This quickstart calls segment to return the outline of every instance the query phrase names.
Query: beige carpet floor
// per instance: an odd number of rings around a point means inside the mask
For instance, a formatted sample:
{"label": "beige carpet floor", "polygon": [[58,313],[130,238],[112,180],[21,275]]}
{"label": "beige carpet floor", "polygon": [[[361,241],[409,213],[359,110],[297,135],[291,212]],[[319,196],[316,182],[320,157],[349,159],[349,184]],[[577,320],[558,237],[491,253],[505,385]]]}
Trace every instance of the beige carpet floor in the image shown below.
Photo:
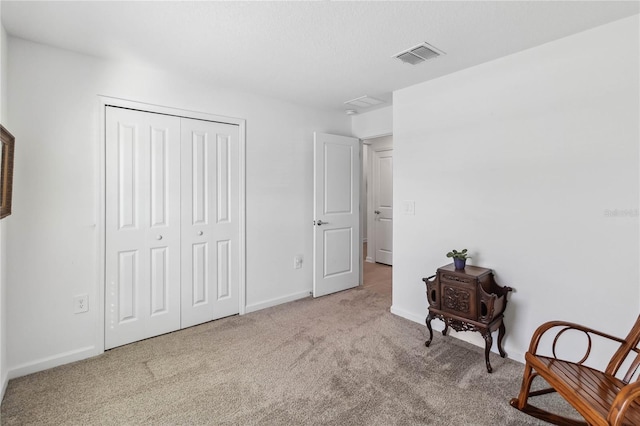
{"label": "beige carpet floor", "polygon": [[[492,354],[493,375],[485,371],[482,349],[437,333],[430,348],[424,346],[426,327],[390,314],[390,287],[379,283],[315,299],[309,298],[241,316],[231,317],[110,350],[100,356],[16,379],[10,381],[1,409],[1,424],[6,425],[188,425],[192,424],[237,425],[537,425],[544,424],[509,407],[509,400],[518,393],[523,365]],[[564,407],[550,395],[549,404]]]}

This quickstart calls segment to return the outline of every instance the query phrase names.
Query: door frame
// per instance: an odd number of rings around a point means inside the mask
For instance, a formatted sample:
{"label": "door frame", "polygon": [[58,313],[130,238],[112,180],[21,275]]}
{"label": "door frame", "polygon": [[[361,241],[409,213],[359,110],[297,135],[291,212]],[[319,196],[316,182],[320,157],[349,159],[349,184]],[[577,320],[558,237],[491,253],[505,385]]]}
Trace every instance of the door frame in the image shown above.
{"label": "door frame", "polygon": [[95,202],[97,207],[96,227],[97,233],[97,282],[95,307],[98,317],[96,324],[95,343],[96,355],[105,352],[105,316],[106,266],[105,262],[106,248],[106,158],[105,152],[106,146],[106,107],[111,106],[167,115],[238,125],[239,131],[239,224],[240,228],[239,245],[239,315],[245,314],[246,302],[246,120],[242,119],[145,103],[100,95],[98,95],[98,116],[99,122],[98,129],[97,169],[96,183],[98,187],[96,192],[97,198]]}
{"label": "door frame", "polygon": [[[379,146],[372,150],[372,163],[371,176],[372,198],[371,202],[372,208],[371,213],[373,228],[371,232],[373,243],[371,246],[368,242],[368,248],[373,247],[372,251],[368,252],[368,257],[371,257],[373,263],[378,263],[378,247],[379,242],[377,237],[378,231],[377,227],[380,222],[379,218],[375,213],[377,206],[379,203],[379,187],[381,180],[379,179],[380,175],[378,166],[379,154],[386,152],[393,151],[393,146],[385,144],[380,146]],[[392,170],[391,182],[393,183],[393,168]],[[393,219],[392,221],[392,231],[393,229]],[[370,252],[372,256],[369,256]]]}
{"label": "door frame", "polygon": [[393,143],[375,144],[377,138],[393,137],[393,133],[389,133],[376,136],[361,138],[363,144],[367,146],[368,151],[367,156],[367,163],[362,166],[367,168],[366,195],[366,212],[363,212],[363,216],[361,220],[367,222],[367,231],[366,235],[367,243],[367,250],[366,263],[375,263],[375,256],[372,255],[375,249],[376,243],[375,233],[374,212],[373,175],[373,164],[375,152],[393,149]]}

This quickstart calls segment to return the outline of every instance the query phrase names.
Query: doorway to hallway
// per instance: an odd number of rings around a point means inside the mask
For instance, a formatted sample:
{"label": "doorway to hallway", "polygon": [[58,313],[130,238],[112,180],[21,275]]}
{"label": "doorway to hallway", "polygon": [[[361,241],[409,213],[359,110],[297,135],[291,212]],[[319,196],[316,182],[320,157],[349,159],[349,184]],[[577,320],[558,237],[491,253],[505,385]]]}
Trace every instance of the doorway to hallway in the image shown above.
{"label": "doorway to hallway", "polygon": [[[364,261],[363,282],[363,287],[369,290],[385,296],[391,299],[392,291],[392,266],[379,263],[373,263]],[[366,241],[363,245],[363,255],[366,260],[367,254],[367,245]]]}
{"label": "doorway to hallway", "polygon": [[364,261],[392,265],[393,239],[393,139],[391,135],[363,140],[363,179],[364,187],[362,199],[363,231],[364,240],[368,245],[368,253]]}

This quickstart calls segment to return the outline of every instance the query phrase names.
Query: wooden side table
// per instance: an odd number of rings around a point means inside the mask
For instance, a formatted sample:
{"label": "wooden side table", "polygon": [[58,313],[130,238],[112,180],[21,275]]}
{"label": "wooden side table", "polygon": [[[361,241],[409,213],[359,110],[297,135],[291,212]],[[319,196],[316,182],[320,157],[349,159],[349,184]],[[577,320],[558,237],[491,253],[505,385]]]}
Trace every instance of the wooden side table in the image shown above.
{"label": "wooden side table", "polygon": [[506,354],[502,346],[502,342],[506,330],[503,320],[503,316],[507,303],[507,294],[512,291],[511,287],[502,287],[496,283],[491,269],[468,265],[463,270],[456,270],[452,264],[438,268],[436,275],[423,279],[426,285],[427,299],[429,303],[429,310],[426,320],[426,324],[429,331],[429,339],[424,343],[428,348],[433,338],[433,333],[430,322],[435,318],[442,320],[446,326],[442,332],[445,337],[449,327],[457,331],[479,331],[485,340],[485,358],[487,371],[491,373],[492,369],[489,359],[489,354],[493,343],[492,332],[499,330],[497,343],[500,355],[504,358]]}

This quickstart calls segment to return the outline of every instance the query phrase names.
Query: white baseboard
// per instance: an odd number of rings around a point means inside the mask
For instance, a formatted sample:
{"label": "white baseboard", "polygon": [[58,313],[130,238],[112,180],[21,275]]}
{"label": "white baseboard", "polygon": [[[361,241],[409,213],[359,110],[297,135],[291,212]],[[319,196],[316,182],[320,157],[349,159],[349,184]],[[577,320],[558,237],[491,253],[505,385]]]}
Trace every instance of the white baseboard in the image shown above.
{"label": "white baseboard", "polygon": [[301,292],[292,294],[282,297],[272,299],[262,302],[254,304],[247,305],[245,309],[245,313],[253,312],[275,306],[285,303],[297,300],[308,297],[312,294],[308,291]]}
{"label": "white baseboard", "polygon": [[423,316],[398,308],[392,305],[390,309],[391,313],[404,318],[420,324],[425,324],[426,314]]}
{"label": "white baseboard", "polygon": [[7,388],[9,379],[6,373],[5,372],[2,376],[0,386],[1,386],[0,391],[0,403],[2,402]]}
{"label": "white baseboard", "polygon": [[95,346],[90,346],[44,358],[17,366],[8,370],[8,379],[12,379],[66,364],[95,356],[100,355],[102,351],[97,350]]}
{"label": "white baseboard", "polygon": [[368,263],[375,263],[375,262],[373,258],[369,256],[367,256],[365,260]]}
{"label": "white baseboard", "polygon": [[[95,346],[89,346],[74,350],[19,365],[9,369],[1,384],[2,387],[0,395],[3,395],[9,380],[62,365],[88,358],[102,354],[104,352]],[[245,312],[248,313],[304,298],[309,297],[311,292],[305,291],[286,296],[272,299],[259,303],[246,306]]]}

